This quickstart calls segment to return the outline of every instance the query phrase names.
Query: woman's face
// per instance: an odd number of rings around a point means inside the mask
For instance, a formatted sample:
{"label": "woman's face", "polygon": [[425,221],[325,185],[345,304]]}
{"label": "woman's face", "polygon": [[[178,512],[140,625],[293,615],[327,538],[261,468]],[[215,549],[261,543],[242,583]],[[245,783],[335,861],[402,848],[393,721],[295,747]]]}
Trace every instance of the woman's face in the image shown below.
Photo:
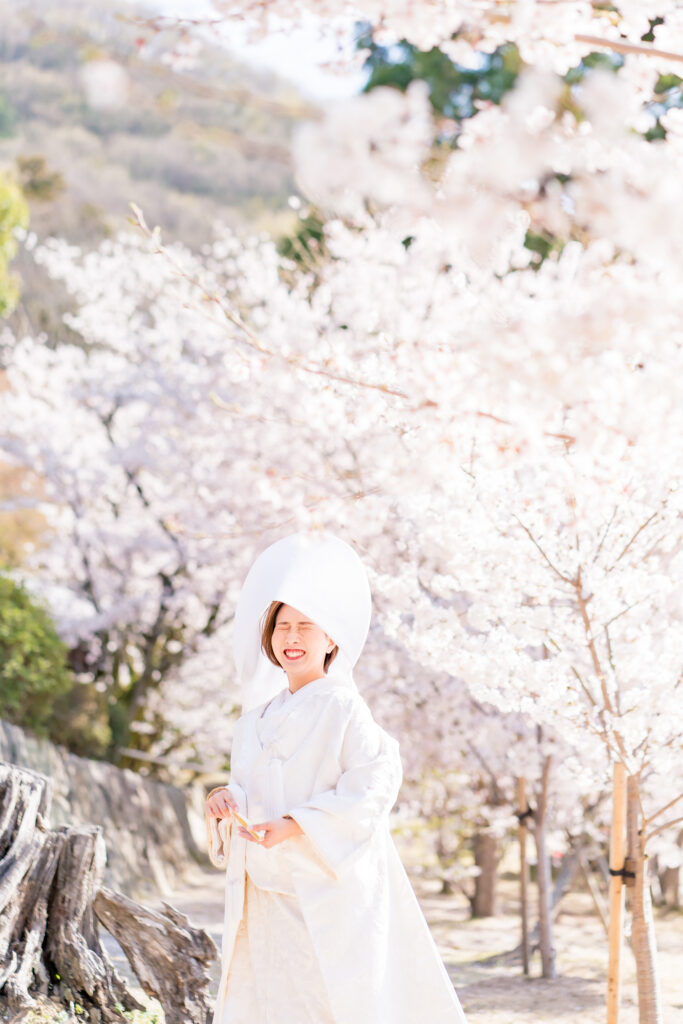
{"label": "woman's face", "polygon": [[324,656],[335,648],[335,643],[324,631],[299,611],[284,603],[277,613],[271,642],[274,654],[290,679],[298,682],[311,681],[324,675]]}

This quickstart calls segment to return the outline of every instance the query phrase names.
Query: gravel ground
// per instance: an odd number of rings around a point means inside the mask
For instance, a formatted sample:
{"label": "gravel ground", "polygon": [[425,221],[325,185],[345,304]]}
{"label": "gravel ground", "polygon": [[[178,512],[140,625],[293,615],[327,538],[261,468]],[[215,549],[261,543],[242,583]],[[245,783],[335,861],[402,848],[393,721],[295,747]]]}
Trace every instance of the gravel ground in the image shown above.
{"label": "gravel ground", "polygon": [[[523,978],[519,967],[484,966],[475,962],[512,948],[518,943],[519,921],[516,915],[516,897],[514,881],[503,881],[500,886],[500,913],[494,918],[470,921],[466,901],[460,894],[445,896],[437,894],[437,884],[413,875],[411,879],[440,951],[461,1000],[469,1024],[605,1024],[606,935],[586,892],[570,893],[563,901],[555,927],[558,979],[550,981],[541,980],[539,959],[532,960],[532,978]],[[663,1024],[677,1024],[683,1020],[683,914],[670,912],[655,918],[663,1000]],[[223,878],[221,872],[199,873],[187,887],[164,898],[188,916],[191,923],[206,928],[220,950],[223,910]],[[621,1024],[638,1024],[636,984],[633,957],[628,947],[624,949]],[[213,983],[217,988],[217,965]]]}

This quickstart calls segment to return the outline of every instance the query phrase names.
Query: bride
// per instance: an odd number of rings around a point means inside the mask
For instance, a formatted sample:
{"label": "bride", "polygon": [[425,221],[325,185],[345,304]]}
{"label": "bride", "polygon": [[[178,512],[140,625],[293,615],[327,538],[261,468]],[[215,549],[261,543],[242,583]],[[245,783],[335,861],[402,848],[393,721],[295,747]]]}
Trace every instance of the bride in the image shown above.
{"label": "bride", "polygon": [[205,804],[209,854],[213,864],[226,871],[226,895],[220,984],[212,1024],[466,1024],[463,1012],[391,836],[388,818],[402,783],[399,743],[378,725],[357,688],[352,671],[366,640],[372,604],[364,565],[350,546],[330,534],[294,534],[270,546],[258,557],[242,587],[234,625],[236,663],[243,690],[243,712],[234,730],[229,784],[210,791]]}

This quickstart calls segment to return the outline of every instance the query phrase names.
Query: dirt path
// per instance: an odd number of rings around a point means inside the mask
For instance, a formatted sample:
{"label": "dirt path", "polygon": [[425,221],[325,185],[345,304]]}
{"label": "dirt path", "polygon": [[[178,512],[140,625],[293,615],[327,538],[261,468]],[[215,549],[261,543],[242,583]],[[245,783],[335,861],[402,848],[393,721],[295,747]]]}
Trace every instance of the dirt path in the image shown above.
{"label": "dirt path", "polygon": [[[465,1011],[470,1024],[604,1024],[605,977],[607,956],[605,934],[586,894],[579,892],[566,896],[556,924],[555,939],[559,979],[547,982],[537,977],[541,970],[536,958],[532,964],[533,979],[522,979],[519,968],[477,966],[475,961],[516,946],[519,924],[515,912],[515,890],[512,882],[502,882],[501,912],[495,919],[469,920],[466,902],[462,896],[437,896],[435,883],[412,877],[414,888]],[[657,918],[656,925],[662,983],[664,1024],[683,1022],[683,914],[670,913]],[[219,872],[198,873],[185,888],[165,898],[187,916],[192,924],[204,926],[220,949],[223,919],[223,875]],[[637,999],[633,958],[629,948],[625,949],[621,1024],[637,1024]],[[218,964],[213,981],[216,987]]]}

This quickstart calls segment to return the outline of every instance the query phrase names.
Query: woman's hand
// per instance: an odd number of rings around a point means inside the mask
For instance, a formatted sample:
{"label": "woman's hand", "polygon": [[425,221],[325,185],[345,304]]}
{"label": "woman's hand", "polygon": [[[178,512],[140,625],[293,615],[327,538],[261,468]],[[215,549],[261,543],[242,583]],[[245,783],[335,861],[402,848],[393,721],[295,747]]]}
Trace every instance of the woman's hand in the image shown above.
{"label": "woman's hand", "polygon": [[231,810],[239,811],[238,805],[228,787],[220,787],[211,791],[206,800],[206,812],[212,817],[223,818],[230,815]]}
{"label": "woman's hand", "polygon": [[252,828],[257,831],[264,830],[266,834],[262,840],[255,839],[242,827],[238,827],[238,834],[252,842],[256,842],[267,848],[271,848],[287,839],[303,833],[302,829],[294,819],[281,817],[270,821],[253,824]]}

